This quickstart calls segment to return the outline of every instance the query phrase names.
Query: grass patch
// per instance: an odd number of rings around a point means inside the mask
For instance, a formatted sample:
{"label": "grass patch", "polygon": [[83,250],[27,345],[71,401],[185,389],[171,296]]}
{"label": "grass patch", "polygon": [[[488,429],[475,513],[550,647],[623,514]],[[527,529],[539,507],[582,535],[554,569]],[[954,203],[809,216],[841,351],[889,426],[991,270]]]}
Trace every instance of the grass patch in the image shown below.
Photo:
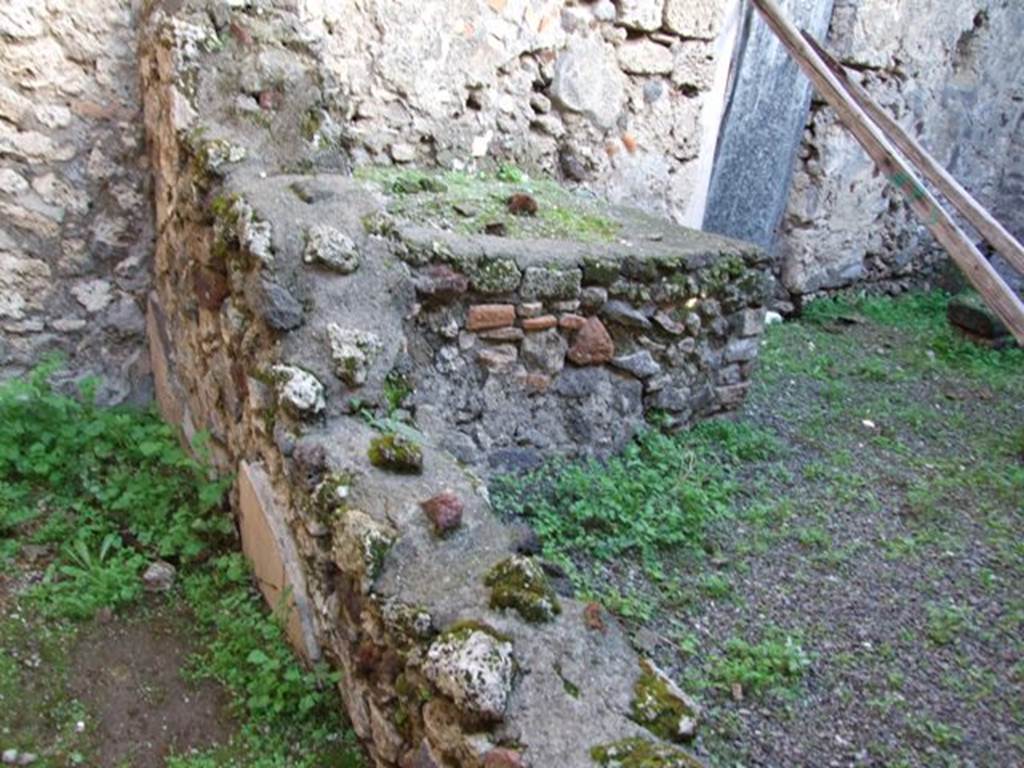
{"label": "grass patch", "polygon": [[553,462],[530,474],[499,477],[491,483],[491,497],[496,509],[506,516],[525,516],[541,538],[545,556],[565,568],[582,598],[601,601],[607,608],[630,622],[645,622],[664,610],[697,611],[705,600],[732,600],[733,586],[725,574],[703,573],[695,566],[716,550],[719,525],[735,517],[738,487],[734,479],[739,466],[748,462],[763,462],[781,454],[774,435],[741,422],[718,420],[699,425],[686,433],[671,436],[652,430],[638,435],[621,454],[605,461]]}
{"label": "grass patch", "polygon": [[[612,241],[619,232],[619,225],[607,217],[596,203],[573,194],[551,179],[533,178],[512,165],[502,165],[496,173],[437,172],[366,165],[356,170],[356,177],[372,183],[390,193],[389,212],[401,219],[455,230],[464,234],[482,234],[487,225],[502,224],[507,236],[515,238],[548,238],[600,242]],[[536,215],[523,216],[511,214],[507,208],[508,197],[519,193],[529,194],[538,204]]]}
{"label": "grass patch", "polygon": [[664,556],[701,553],[707,544],[710,524],[731,514],[735,486],[729,477],[729,468],[738,461],[766,458],[777,449],[773,436],[745,425],[718,421],[700,425],[684,435],[670,436],[651,430],[640,435],[619,455],[604,462],[554,463],[526,476],[505,476],[495,481],[491,492],[497,508],[506,514],[523,515],[531,521],[545,546],[545,555],[569,567],[581,589],[592,585],[584,559],[607,563],[630,557],[641,564],[647,576],[655,580],[664,579]]}
{"label": "grass patch", "polygon": [[[811,302],[804,311],[804,320],[819,327],[840,321],[842,317],[853,315],[864,317],[869,322],[913,334],[917,342],[912,349],[901,350],[907,362],[919,369],[935,365],[964,373],[997,384],[1010,383],[1011,378],[1019,377],[1024,361],[1024,349],[991,350],[970,342],[953,329],[946,319],[946,309],[950,296],[944,292],[911,293],[897,299],[886,297],[864,297],[857,299],[825,299]],[[878,359],[870,358],[863,363],[868,380],[888,380],[896,374],[878,366]]]}

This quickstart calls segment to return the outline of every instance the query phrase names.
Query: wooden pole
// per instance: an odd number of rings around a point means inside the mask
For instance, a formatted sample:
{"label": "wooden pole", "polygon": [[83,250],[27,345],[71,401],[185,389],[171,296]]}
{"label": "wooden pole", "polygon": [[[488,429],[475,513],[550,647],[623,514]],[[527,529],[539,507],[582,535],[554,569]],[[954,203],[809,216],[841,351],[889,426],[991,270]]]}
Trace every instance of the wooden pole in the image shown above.
{"label": "wooden pole", "polygon": [[1020,343],[1024,346],[1024,305],[935,199],[916,177],[910,166],[897,155],[895,150],[879,129],[845,91],[840,83],[795,27],[784,17],[774,0],[752,0],[755,6],[810,79],[816,89],[836,112],[842,122],[889,180],[905,194],[912,209],[944,248],[985,301],[999,316]]}
{"label": "wooden pole", "polygon": [[892,142],[939,191],[970,223],[1019,273],[1024,274],[1024,246],[998,221],[965,190],[953,176],[912,137],[870,96],[866,90],[848,76],[846,69],[837,61],[806,31],[802,31],[802,35],[856,102],[881,129]]}

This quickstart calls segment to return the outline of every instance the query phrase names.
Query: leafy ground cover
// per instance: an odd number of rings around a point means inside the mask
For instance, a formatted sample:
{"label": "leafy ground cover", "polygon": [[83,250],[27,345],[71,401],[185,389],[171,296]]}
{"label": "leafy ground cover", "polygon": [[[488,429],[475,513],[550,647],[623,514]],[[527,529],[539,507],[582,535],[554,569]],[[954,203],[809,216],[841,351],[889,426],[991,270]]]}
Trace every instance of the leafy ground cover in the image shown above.
{"label": "leafy ground cover", "polygon": [[814,303],[799,321],[768,328],[751,397],[737,419],[713,421],[673,437],[647,432],[620,456],[602,464],[546,467],[528,478],[502,478],[491,489],[501,512],[528,520],[542,538],[546,557],[564,567],[581,595],[600,600],[624,618],[637,646],[701,698],[707,713],[696,748],[712,766],[937,766],[1024,764],[1024,411],[1024,350],[989,351],[963,341],[945,323],[945,296],[927,293],[903,298]]}
{"label": "leafy ground cover", "polygon": [[[88,384],[77,399],[57,394],[46,383],[55,366],[49,364],[27,378],[0,384],[0,748],[35,755],[37,766],[99,765],[210,768],[217,766],[361,766],[363,761],[343,718],[334,675],[323,669],[305,669],[287,647],[279,618],[265,610],[243,559],[236,553],[234,526],[222,502],[228,480],[212,480],[206,468],[178,446],[171,429],[147,412],[94,408]],[[147,565],[160,558],[178,568],[175,588],[160,596],[145,595],[140,577]]]}

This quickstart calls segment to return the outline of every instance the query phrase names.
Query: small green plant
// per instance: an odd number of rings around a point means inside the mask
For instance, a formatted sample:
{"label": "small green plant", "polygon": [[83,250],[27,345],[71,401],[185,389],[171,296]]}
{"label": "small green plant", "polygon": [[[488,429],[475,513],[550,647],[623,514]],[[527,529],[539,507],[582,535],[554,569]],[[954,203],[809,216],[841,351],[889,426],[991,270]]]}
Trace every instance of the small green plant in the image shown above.
{"label": "small green plant", "polygon": [[722,574],[714,573],[707,573],[700,578],[698,583],[700,591],[707,597],[713,599],[726,599],[730,597],[733,589],[731,581]]}
{"label": "small green plant", "polygon": [[[242,741],[249,765],[270,768],[281,765],[315,767],[320,765],[361,766],[352,736],[341,719],[336,687],[338,675],[319,666],[306,671],[291,652],[284,635],[284,603],[274,615],[268,615],[253,587],[249,568],[240,554],[232,553],[219,556],[207,567],[184,578],[182,595],[210,640],[193,658],[189,673],[196,679],[212,678],[225,685],[232,694],[233,706],[242,723]],[[200,765],[184,760],[177,765],[194,767]]]}
{"label": "small green plant", "polygon": [[926,717],[908,719],[908,728],[912,734],[941,748],[950,748],[958,746],[963,742],[963,732],[961,728]]}
{"label": "small green plant", "polygon": [[964,631],[968,625],[968,619],[967,612],[962,608],[952,603],[944,604],[931,604],[926,607],[927,615],[927,636],[933,644],[943,646],[952,644]]}
{"label": "small green plant", "polygon": [[[218,509],[229,479],[210,480],[204,466],[181,449],[170,428],[151,414],[128,408],[98,408],[94,403],[95,381],[83,382],[77,399],[55,392],[47,382],[60,366],[59,360],[51,360],[24,379],[15,379],[0,385],[0,524],[1,551],[13,556],[19,540],[42,545],[74,545],[61,551],[78,559],[78,563],[59,560],[42,590],[53,590],[62,578],[83,578],[81,574],[61,573],[60,566],[66,563],[95,574],[105,566],[126,567],[128,555],[123,545],[107,538],[110,533],[131,533],[135,552],[163,558],[196,559],[234,529],[230,518]],[[102,549],[103,557],[92,557]]]}
{"label": "small green plant", "polygon": [[147,558],[125,546],[120,536],[114,533],[107,533],[94,554],[85,540],[79,539],[64,548],[63,557],[49,569],[42,588],[37,593],[47,613],[74,619],[88,619],[101,607],[117,608],[133,602],[141,593],[140,575]]}
{"label": "small green plant", "polygon": [[514,184],[522,184],[526,179],[526,175],[518,168],[511,164],[502,163],[499,167],[495,175],[498,180]]}
{"label": "small green plant", "polygon": [[810,657],[803,649],[797,638],[774,632],[771,637],[757,643],[750,643],[740,638],[730,638],[725,645],[725,654],[712,662],[710,673],[711,679],[727,689],[737,683],[747,692],[790,689],[799,681],[812,662]]}
{"label": "small green plant", "polygon": [[383,394],[387,411],[389,417],[396,411],[400,409],[406,399],[412,392],[412,387],[407,378],[396,372],[392,372],[385,379],[383,387]]}

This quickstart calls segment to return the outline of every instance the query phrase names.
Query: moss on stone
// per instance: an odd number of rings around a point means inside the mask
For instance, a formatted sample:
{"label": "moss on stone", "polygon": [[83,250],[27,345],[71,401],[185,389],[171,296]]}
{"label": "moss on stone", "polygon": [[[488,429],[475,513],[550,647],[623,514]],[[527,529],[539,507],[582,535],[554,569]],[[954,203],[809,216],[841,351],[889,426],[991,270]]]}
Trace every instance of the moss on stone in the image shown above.
{"label": "moss on stone", "polygon": [[494,609],[514,609],[527,621],[535,623],[548,621],[561,612],[560,604],[543,571],[536,562],[526,557],[515,555],[495,565],[488,573],[484,583],[491,588],[490,607]]}
{"label": "moss on stone", "polygon": [[421,474],[423,467],[423,456],[421,447],[409,439],[396,434],[392,433],[376,437],[371,442],[368,453],[371,463],[376,467],[403,474]]}
{"label": "moss on stone", "polygon": [[642,673],[634,685],[634,698],[631,705],[631,715],[633,720],[646,728],[659,738],[672,741],[688,740],[693,737],[698,716],[697,708],[672,682],[661,674],[647,661],[641,663]]}
{"label": "moss on stone", "polygon": [[382,211],[378,211],[364,216],[361,221],[365,232],[369,235],[374,235],[382,237],[391,237],[395,235],[397,231],[394,219],[388,214]]}
{"label": "moss on stone", "polygon": [[205,139],[200,133],[195,140],[189,143],[193,153],[193,168],[200,181],[206,182],[222,174],[221,168],[227,164],[239,162],[247,157],[245,149],[224,139]]}
{"label": "moss on stone", "polygon": [[587,256],[583,260],[583,282],[588,285],[610,286],[619,278],[619,265],[616,261]]}
{"label": "moss on stone", "polygon": [[323,124],[323,117],[320,108],[310,108],[303,116],[300,128],[302,136],[308,141],[313,141],[319,133]]}
{"label": "moss on stone", "polygon": [[675,747],[638,738],[630,738],[593,747],[590,753],[594,761],[605,768],[703,768],[700,762],[689,754]]}
{"label": "moss on stone", "polygon": [[714,296],[720,293],[728,283],[737,281],[747,276],[748,269],[742,257],[734,254],[723,255],[712,265],[703,269],[699,273],[699,277],[702,295],[706,296]]}
{"label": "moss on stone", "polygon": [[622,279],[618,279],[607,289],[610,297],[626,299],[632,303],[637,305],[645,303],[652,300],[652,292],[650,286],[643,283]]}
{"label": "moss on stone", "polygon": [[499,631],[485,622],[479,620],[467,619],[463,619],[455,622],[445,629],[441,636],[445,639],[463,640],[467,638],[474,632],[482,632],[502,642],[512,642],[512,638],[508,635]]}
{"label": "moss on stone", "polygon": [[371,529],[364,533],[362,541],[368,577],[372,580],[376,579],[383,569],[385,558],[396,540],[381,530]]}
{"label": "moss on stone", "polygon": [[565,676],[560,663],[554,663],[554,671],[562,682],[563,690],[570,696],[575,699],[579,699],[581,694],[579,687]]}
{"label": "moss on stone", "polygon": [[393,599],[382,605],[381,614],[386,628],[399,648],[408,648],[429,640],[436,634],[430,613],[424,608]]}
{"label": "moss on stone", "polygon": [[397,532],[389,526],[375,520],[367,514],[357,509],[346,507],[335,516],[332,537],[333,541],[332,550],[334,561],[343,572],[364,577],[363,589],[367,590],[383,569],[386,557],[397,539]]}
{"label": "moss on stone", "polygon": [[237,212],[235,208],[236,203],[241,199],[239,194],[235,193],[222,193],[215,196],[210,203],[210,211],[216,221],[223,225],[229,226],[233,228],[237,223]]}
{"label": "moss on stone", "polygon": [[509,293],[514,291],[518,288],[522,275],[520,270],[513,259],[496,259],[473,265],[467,270],[473,289],[481,293],[492,294]]}
{"label": "moss on stone", "polygon": [[579,269],[547,265],[545,266],[527,267],[520,291],[524,299],[539,299],[570,300],[578,298],[581,290],[581,273]]}
{"label": "moss on stone", "polygon": [[314,518],[322,522],[329,522],[335,514],[347,507],[347,501],[354,476],[348,473],[341,472],[330,474],[320,483],[309,497],[307,511]]}
{"label": "moss on stone", "polygon": [[[364,167],[356,170],[356,176],[374,184],[393,196],[388,209],[398,218],[420,224],[439,225],[467,234],[482,234],[493,225],[501,225],[509,237],[517,238],[546,238],[595,242],[609,242],[619,233],[620,225],[606,215],[602,206],[573,194],[550,179],[532,179],[521,173],[500,173],[430,172],[414,169],[398,169],[391,167]],[[527,194],[537,203],[537,216],[516,216],[508,210],[507,201],[514,194]]]}

